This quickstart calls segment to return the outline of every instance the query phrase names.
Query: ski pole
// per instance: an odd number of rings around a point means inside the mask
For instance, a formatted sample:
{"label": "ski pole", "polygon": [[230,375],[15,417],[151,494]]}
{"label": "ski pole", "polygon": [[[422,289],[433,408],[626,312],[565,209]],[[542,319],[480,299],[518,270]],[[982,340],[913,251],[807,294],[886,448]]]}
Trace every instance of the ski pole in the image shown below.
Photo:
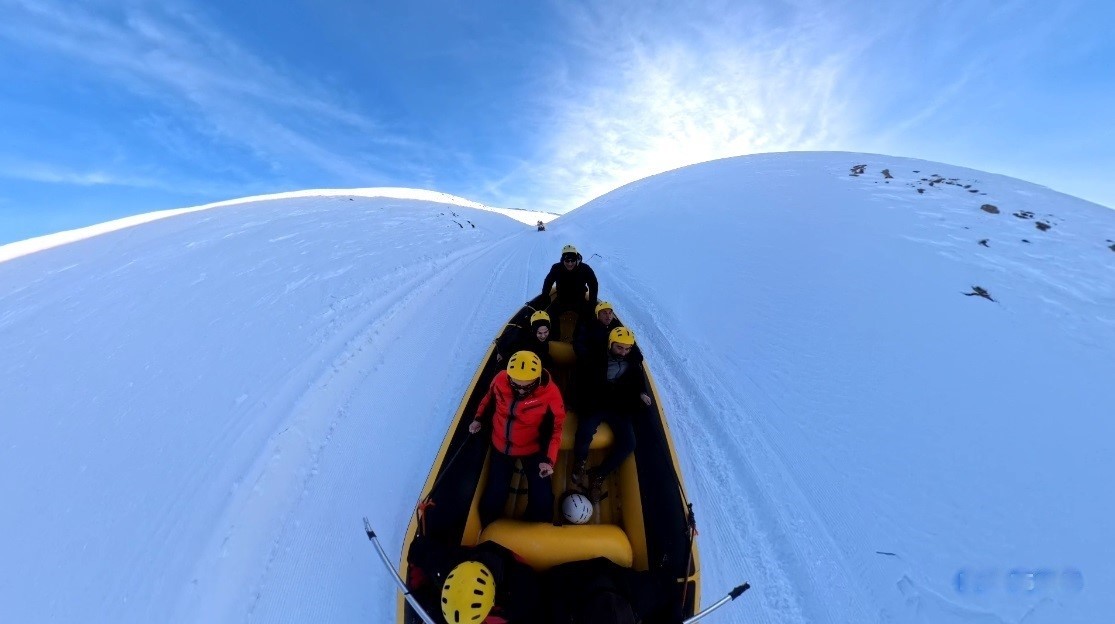
{"label": "ski pole", "polygon": [[366,533],[370,541],[372,542],[384,564],[392,574],[392,576],[399,588],[403,593],[404,597],[425,624],[437,624],[425,611],[410,592],[405,583],[396,570],[384,550],[372,528],[368,519],[364,516],[364,524]]}
{"label": "ski pole", "polygon": [[700,620],[707,615],[733,600],[751,587],[747,582],[735,588],[722,598],[712,605],[691,617],[683,621],[683,624],[692,624]]}

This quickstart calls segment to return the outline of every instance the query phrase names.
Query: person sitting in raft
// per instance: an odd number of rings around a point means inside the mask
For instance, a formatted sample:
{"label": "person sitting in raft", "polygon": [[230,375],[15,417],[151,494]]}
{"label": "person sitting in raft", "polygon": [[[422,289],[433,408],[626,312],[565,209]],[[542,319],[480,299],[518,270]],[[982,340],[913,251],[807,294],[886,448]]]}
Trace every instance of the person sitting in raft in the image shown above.
{"label": "person sitting in raft", "polygon": [[[492,437],[487,484],[481,498],[479,512],[482,526],[486,526],[500,516],[510,490],[510,481],[516,460],[521,460],[529,485],[528,502],[525,517],[527,521],[552,522],[554,502],[550,478],[553,472],[561,442],[565,411],[561,393],[535,353],[520,350],[510,357],[506,369],[497,373],[478,407],[468,432],[474,434],[480,431],[487,414],[491,410]],[[542,440],[543,431],[549,431],[549,440]]]}

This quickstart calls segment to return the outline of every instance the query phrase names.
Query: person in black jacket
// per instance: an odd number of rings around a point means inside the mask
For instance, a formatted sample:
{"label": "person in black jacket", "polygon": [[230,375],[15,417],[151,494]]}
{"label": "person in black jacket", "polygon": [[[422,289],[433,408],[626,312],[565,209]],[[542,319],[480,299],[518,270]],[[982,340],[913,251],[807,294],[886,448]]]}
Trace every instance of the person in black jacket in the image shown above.
{"label": "person in black jacket", "polygon": [[489,613],[483,615],[478,622],[501,621],[529,624],[537,623],[539,616],[540,587],[537,573],[512,551],[492,541],[485,541],[474,547],[445,544],[420,534],[412,541],[408,554],[408,588],[431,617],[440,621],[446,605],[443,593],[448,576],[464,562],[479,562],[491,574],[495,589],[494,604]]}
{"label": "person in black jacket", "polygon": [[516,352],[515,345],[524,340],[524,336],[527,334],[535,315],[551,303],[550,297],[539,295],[524,304],[509,321],[497,339],[495,363],[500,364]]}
{"label": "person in black jacket", "polygon": [[[547,310],[552,320],[552,330],[556,340],[560,339],[561,331],[561,315],[567,311],[575,311],[579,318],[588,318],[597,302],[599,285],[595,274],[591,267],[583,262],[582,256],[573,245],[566,245],[562,251],[561,261],[552,266],[544,281],[542,295],[548,295],[552,287],[556,285],[556,296]],[[589,297],[586,302],[586,291]]]}
{"label": "person in black jacket", "polygon": [[624,326],[615,316],[612,305],[606,301],[600,301],[595,308],[595,316],[591,318],[585,318],[577,323],[573,338],[573,348],[579,362],[592,359],[593,354],[603,353],[606,349],[608,336],[612,329]]}
{"label": "person in black jacket", "polygon": [[595,316],[579,319],[574,331],[572,345],[576,358],[577,365],[570,381],[565,388],[567,405],[574,405],[577,412],[587,412],[584,399],[584,393],[581,388],[583,381],[583,371],[592,367],[586,364],[596,358],[603,357],[607,350],[609,332],[613,329],[624,325],[615,316],[611,303],[601,300],[595,307]]}
{"label": "person in black jacket", "polygon": [[552,336],[549,315],[543,311],[536,311],[530,316],[529,325],[515,332],[506,338],[501,338],[497,345],[497,361],[502,362],[516,352],[525,350],[533,352],[538,355],[544,368],[553,373],[554,362],[549,350],[549,344]]}
{"label": "person in black jacket", "polygon": [[618,565],[606,558],[600,557],[594,559],[560,564],[543,573],[542,581],[545,610],[550,616],[547,624],[636,624],[643,621],[667,622],[671,624],[682,622],[679,586],[671,574],[664,570],[637,571]]}
{"label": "person in black jacket", "polygon": [[[634,333],[625,327],[617,327],[610,331],[605,351],[591,351],[585,362],[580,362],[583,413],[577,427],[574,445],[574,469],[572,477],[574,484],[589,490],[589,497],[598,502],[605,478],[620,465],[635,448],[635,437],[632,419],[641,415],[652,402],[642,364],[644,358],[635,343]],[[613,445],[603,463],[589,470],[587,466],[587,458],[592,439],[601,422],[607,422],[613,433]]]}

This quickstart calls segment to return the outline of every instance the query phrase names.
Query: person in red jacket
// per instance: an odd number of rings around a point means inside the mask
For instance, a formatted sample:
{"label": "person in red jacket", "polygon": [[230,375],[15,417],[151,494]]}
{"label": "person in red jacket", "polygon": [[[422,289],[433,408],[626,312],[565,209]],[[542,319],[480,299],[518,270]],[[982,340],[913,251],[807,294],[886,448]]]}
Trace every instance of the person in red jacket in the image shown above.
{"label": "person in red jacket", "polygon": [[500,516],[510,489],[510,481],[516,459],[521,460],[529,485],[528,501],[525,520],[547,522],[552,521],[554,501],[550,479],[560,446],[565,410],[560,390],[544,369],[538,356],[531,351],[519,351],[509,358],[506,370],[497,373],[481,402],[469,430],[472,434],[478,433],[489,409],[492,413],[492,442],[487,483],[481,498],[479,512],[482,525],[486,526]]}

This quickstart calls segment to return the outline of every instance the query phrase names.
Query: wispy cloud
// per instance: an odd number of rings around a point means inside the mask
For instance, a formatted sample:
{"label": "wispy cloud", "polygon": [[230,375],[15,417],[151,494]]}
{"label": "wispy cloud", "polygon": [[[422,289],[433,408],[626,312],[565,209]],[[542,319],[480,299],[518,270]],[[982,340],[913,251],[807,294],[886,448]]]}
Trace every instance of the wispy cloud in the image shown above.
{"label": "wispy cloud", "polygon": [[735,9],[725,3],[663,11],[662,5],[645,11],[640,3],[582,5],[566,15],[593,72],[585,72],[574,66],[561,68],[551,77],[554,126],[537,165],[524,166],[523,176],[534,179],[548,194],[546,209],[566,210],[630,181],[688,164],[749,153],[807,149],[838,143],[849,120],[849,100],[835,87],[848,75],[855,51],[812,44],[833,37],[820,6],[779,16]]}
{"label": "wispy cloud", "polygon": [[[743,3],[726,0],[681,1],[614,0],[607,3],[557,2],[575,51],[567,52],[538,88],[549,96],[543,104],[546,134],[535,158],[525,160],[518,170],[491,183],[492,191],[513,197],[527,193],[541,194],[545,209],[565,211],[627,182],[691,163],[756,152],[818,149],[885,152],[917,156],[936,148],[941,127],[963,124],[990,143],[1012,132],[1006,102],[1035,92],[1036,63],[1066,47],[1058,44],[1086,12],[1072,0],[1051,10],[1020,0],[1005,3],[917,0],[884,10],[813,0],[775,0]],[[963,159],[964,152],[944,158]],[[1071,120],[1061,122],[1072,133]]]}
{"label": "wispy cloud", "polygon": [[116,187],[162,191],[184,197],[234,196],[240,194],[265,190],[257,186],[191,178],[171,173],[148,173],[104,167],[82,169],[61,164],[30,161],[26,159],[15,160],[0,156],[0,177],[15,180],[81,187]]}
{"label": "wispy cloud", "polygon": [[307,164],[344,179],[374,179],[378,173],[333,144],[358,133],[363,144],[383,144],[405,149],[413,143],[406,138],[397,136],[344,101],[345,97],[305,79],[291,75],[242,47],[236,41],[189,8],[168,3],[132,3],[119,7],[40,0],[0,0],[4,18],[0,23],[0,37],[39,52],[62,55],[113,80],[137,95],[156,99],[182,110],[183,115],[194,118],[198,131],[225,143],[245,148],[265,163]]}
{"label": "wispy cloud", "polygon": [[25,162],[14,163],[0,161],[0,177],[36,182],[82,186],[121,186],[137,188],[147,188],[165,190],[179,190],[177,189],[168,189],[164,183],[156,179],[113,173],[102,170],[79,171],[52,164]]}

